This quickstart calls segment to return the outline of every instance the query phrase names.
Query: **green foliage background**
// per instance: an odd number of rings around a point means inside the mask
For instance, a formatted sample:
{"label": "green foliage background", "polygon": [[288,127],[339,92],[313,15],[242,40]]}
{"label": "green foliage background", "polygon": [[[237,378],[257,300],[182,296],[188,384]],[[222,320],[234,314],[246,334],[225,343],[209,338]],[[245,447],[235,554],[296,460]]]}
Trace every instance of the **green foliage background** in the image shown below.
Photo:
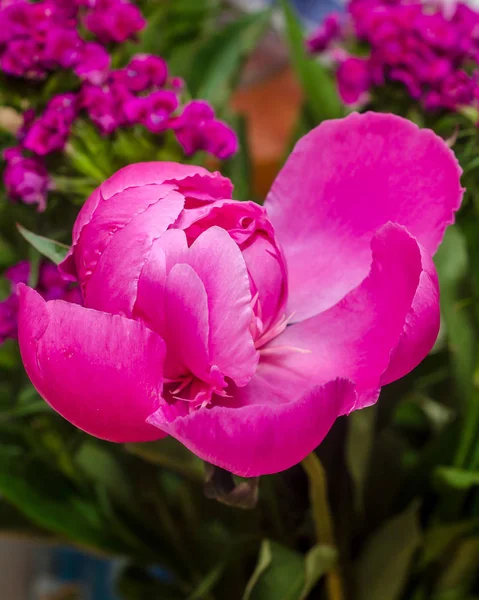
{"label": "green foliage background", "polygon": [[[450,138],[464,170],[465,203],[435,259],[441,283],[442,326],[438,342],[429,357],[409,376],[385,388],[377,405],[339,420],[315,456],[288,471],[256,481],[236,481],[219,471],[213,472],[171,438],[148,444],[114,445],[84,435],[51,411],[27,382],[15,342],[0,345],[0,532],[69,543],[102,555],[126,559],[115,586],[124,600],[236,600],[303,600],[307,598],[334,600],[472,600],[479,597],[479,392],[477,379],[479,310],[479,141],[475,114],[426,116],[395,90],[385,90],[371,101],[371,109],[397,112]],[[141,4],[150,23],[138,46],[125,45],[114,59],[119,65],[137,51],[160,53],[169,61],[171,72],[186,78],[190,96],[207,98],[241,135],[241,152],[220,168],[235,181],[237,199],[251,198],[251,170],[244,124],[226,108],[244,63],[269,24],[270,12],[225,17],[221,0],[146,0]],[[44,215],[1,198],[0,207],[0,269],[28,256],[38,266],[40,253],[62,252],[32,236],[29,245],[14,226],[18,222],[34,233],[68,243],[73,220],[88,193],[118,168],[131,161],[162,159],[184,160],[168,137],[161,145],[133,129],[106,141],[87,122],[80,122],[66,157],[52,165],[57,188]],[[324,119],[345,115],[329,72],[305,53],[302,30],[286,1],[282,2],[293,67],[304,90],[304,109],[298,122],[295,139]],[[40,108],[52,93],[70,85],[60,74],[38,89],[32,100]],[[7,88],[5,83],[0,100],[19,109],[24,90]],[[152,575],[149,566],[162,566],[172,575],[166,582]],[[2,148],[14,143],[7,131],[1,133]],[[257,497],[256,507],[245,510],[227,503],[249,504]],[[0,292],[5,296],[8,287],[1,281]]]}

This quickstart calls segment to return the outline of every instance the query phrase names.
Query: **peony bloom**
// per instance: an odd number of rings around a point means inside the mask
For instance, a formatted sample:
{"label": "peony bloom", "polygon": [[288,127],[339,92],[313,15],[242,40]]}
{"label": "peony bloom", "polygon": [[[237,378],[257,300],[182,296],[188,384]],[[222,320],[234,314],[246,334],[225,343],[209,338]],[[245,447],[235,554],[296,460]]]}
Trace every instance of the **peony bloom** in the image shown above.
{"label": "peony bloom", "polygon": [[320,443],[338,416],[376,403],[381,386],[405,375],[427,355],[437,336],[439,324],[438,282],[431,258],[461,202],[460,170],[451,149],[436,135],[396,116],[370,113],[323,123],[299,142],[272,188],[264,207],[232,200],[230,180],[197,167],[168,163],[146,163],[127,166],[101,185],[84,205],[74,226],[72,247],[61,270],[80,283],[85,307],[58,300],[48,301],[24,285],[20,292],[19,340],[24,364],[35,387],[51,406],[78,427],[95,436],[117,442],[139,442],[172,435],[202,459],[245,477],[281,471],[299,462]]}

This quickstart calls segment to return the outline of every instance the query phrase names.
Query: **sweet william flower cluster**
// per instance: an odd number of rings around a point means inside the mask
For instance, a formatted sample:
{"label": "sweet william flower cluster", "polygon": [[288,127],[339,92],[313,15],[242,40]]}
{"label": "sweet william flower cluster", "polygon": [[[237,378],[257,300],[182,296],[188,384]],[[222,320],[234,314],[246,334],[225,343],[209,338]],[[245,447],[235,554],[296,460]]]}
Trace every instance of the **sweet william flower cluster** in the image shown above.
{"label": "sweet william flower cluster", "polygon": [[[181,97],[183,81],[169,75],[166,62],[159,56],[138,54],[123,68],[113,70],[107,44],[120,44],[135,37],[145,26],[146,22],[137,6],[125,0],[45,0],[35,3],[25,0],[8,0],[0,5],[0,70],[8,76],[30,80],[41,80],[57,69],[72,69],[79,79],[79,85],[71,92],[54,96],[48,103],[43,113],[38,115],[29,109],[24,115],[24,125],[18,135],[18,147],[5,152],[6,166],[4,180],[9,197],[14,200],[37,205],[39,210],[45,210],[48,190],[52,188],[45,160],[51,153],[63,151],[71,133],[72,126],[77,119],[85,117],[92,121],[103,135],[110,135],[121,128],[141,125],[156,135],[171,129],[187,156],[203,150],[221,159],[226,159],[236,152],[238,143],[235,133],[224,123],[216,118],[213,109],[204,101],[194,101],[182,106]],[[96,36],[96,41],[86,41],[81,34],[84,28]]]}
{"label": "sweet william flower cluster", "polygon": [[368,113],[323,123],[299,142],[271,189],[264,207],[233,200],[230,180],[201,168],[169,163],[134,164],[116,173],[93,193],[82,209],[74,226],[72,247],[61,267],[66,276],[79,281],[84,307],[60,300],[47,301],[31,288],[20,286],[19,344],[27,373],[43,398],[74,425],[95,436],[117,442],[140,442],[172,435],[204,460],[246,477],[281,471],[300,461],[320,443],[337,417],[377,402],[381,386],[404,376],[426,356],[436,339],[439,325],[439,291],[432,256],[461,202],[460,170],[451,149],[432,132],[393,115]]}
{"label": "sweet william flower cluster", "polygon": [[[406,0],[350,0],[345,18],[335,14],[330,15],[308,41],[309,49],[314,53],[327,53],[337,65],[337,78],[340,95],[345,103],[353,105],[367,100],[368,92],[379,86],[393,82],[404,87],[412,99],[419,102],[427,110],[445,109],[455,111],[462,106],[476,106],[479,99],[479,13],[465,3],[460,2],[450,3],[437,1],[410,2]],[[363,50],[357,54],[357,43],[367,44],[369,51],[365,56]]]}

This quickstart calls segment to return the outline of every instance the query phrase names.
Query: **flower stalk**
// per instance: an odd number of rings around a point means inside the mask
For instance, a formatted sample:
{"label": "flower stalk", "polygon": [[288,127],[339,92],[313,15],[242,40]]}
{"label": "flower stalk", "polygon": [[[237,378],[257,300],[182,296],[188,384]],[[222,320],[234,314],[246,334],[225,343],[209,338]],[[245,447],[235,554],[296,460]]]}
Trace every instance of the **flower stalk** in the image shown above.
{"label": "flower stalk", "polygon": [[[327,478],[325,470],[315,452],[311,452],[302,462],[302,466],[308,476],[310,501],[313,513],[313,517],[317,542],[319,543],[336,547],[333,522],[330,509],[327,493]],[[344,588],[339,570],[337,566],[331,569],[326,575],[326,580],[327,596],[329,600],[345,600]]]}

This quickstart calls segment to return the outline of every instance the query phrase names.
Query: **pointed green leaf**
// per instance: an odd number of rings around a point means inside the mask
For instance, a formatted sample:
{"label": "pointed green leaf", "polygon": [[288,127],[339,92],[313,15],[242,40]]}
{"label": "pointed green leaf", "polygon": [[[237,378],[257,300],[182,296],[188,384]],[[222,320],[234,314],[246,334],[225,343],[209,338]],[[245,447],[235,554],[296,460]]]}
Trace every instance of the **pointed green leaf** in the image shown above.
{"label": "pointed green leaf", "polygon": [[479,485],[479,471],[469,471],[457,468],[443,466],[445,467],[439,467],[435,470],[434,475],[435,480],[438,484],[460,490],[466,490]]}
{"label": "pointed green leaf", "polygon": [[338,556],[336,549],[330,546],[318,544],[311,549],[306,555],[304,564],[305,574],[304,584],[298,600],[306,600],[311,592],[322,576],[326,574],[333,567],[337,560]]}
{"label": "pointed green leaf", "polygon": [[68,252],[69,247],[59,242],[36,234],[17,224],[18,231],[26,241],[30,243],[37,251],[57,265],[64,260]]}
{"label": "pointed green leaf", "polygon": [[422,535],[419,527],[418,504],[413,502],[403,513],[388,522],[372,536],[360,555],[355,566],[356,573],[357,593],[356,600],[397,600],[400,596],[408,577],[411,561],[422,539]]}
{"label": "pointed green leaf", "polygon": [[275,542],[264,540],[262,544],[257,565],[243,596],[243,600],[299,600],[305,581],[304,560],[302,555]]}

